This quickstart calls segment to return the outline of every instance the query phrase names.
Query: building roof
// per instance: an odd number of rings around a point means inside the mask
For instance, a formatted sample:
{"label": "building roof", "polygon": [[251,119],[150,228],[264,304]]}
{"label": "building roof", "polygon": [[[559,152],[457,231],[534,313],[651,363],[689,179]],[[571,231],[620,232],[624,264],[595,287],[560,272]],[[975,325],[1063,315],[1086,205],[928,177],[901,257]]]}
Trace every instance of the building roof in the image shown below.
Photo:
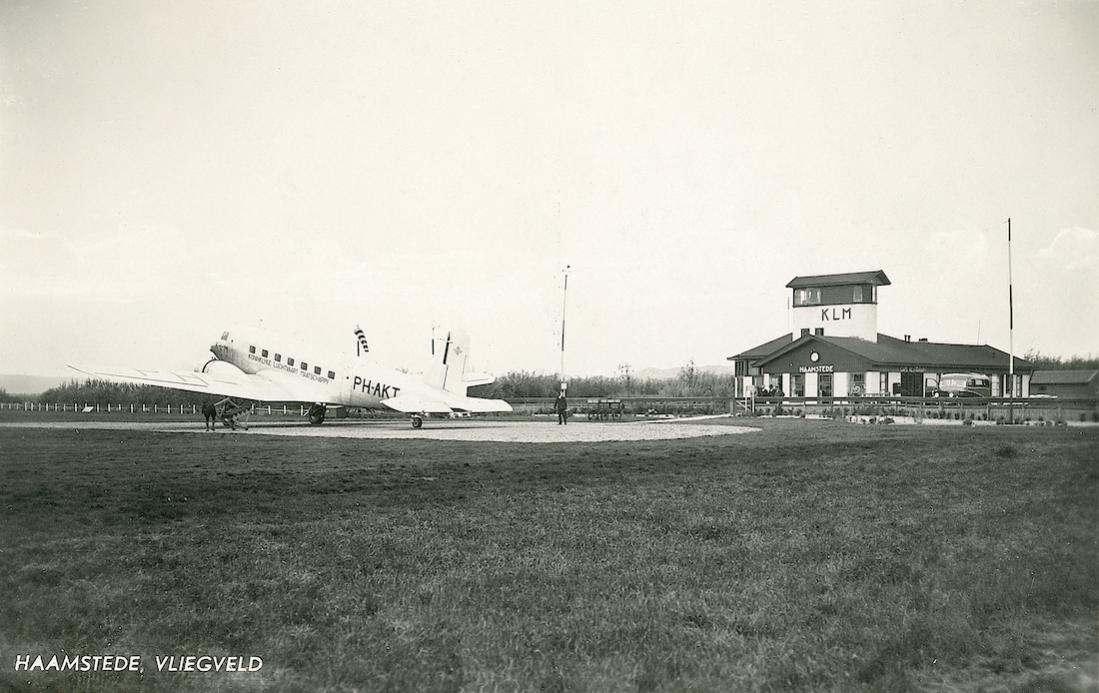
{"label": "building roof", "polygon": [[1099,370],[1093,369],[1077,369],[1075,370],[1043,370],[1035,371],[1031,379],[1032,384],[1069,384],[1082,385],[1090,383],[1099,375]]}
{"label": "building roof", "polygon": [[[795,341],[789,342],[767,355],[753,359],[755,365],[762,365],[812,340],[818,340],[845,350],[868,360],[876,366],[916,366],[932,368],[939,370],[978,371],[989,369],[1007,369],[1008,353],[988,345],[975,345],[905,341],[879,332],[877,343],[853,337],[839,337],[816,335],[805,335]],[[1023,359],[1015,358],[1014,362],[1016,371],[1033,371],[1033,365]]]}
{"label": "building roof", "polygon": [[891,285],[890,280],[881,269],[874,271],[825,275],[799,276],[791,280],[786,286],[795,289],[802,288],[860,284],[885,285]]}
{"label": "building roof", "polygon": [[732,356],[727,357],[727,360],[745,360],[752,361],[764,358],[792,341],[792,333],[787,334]]}

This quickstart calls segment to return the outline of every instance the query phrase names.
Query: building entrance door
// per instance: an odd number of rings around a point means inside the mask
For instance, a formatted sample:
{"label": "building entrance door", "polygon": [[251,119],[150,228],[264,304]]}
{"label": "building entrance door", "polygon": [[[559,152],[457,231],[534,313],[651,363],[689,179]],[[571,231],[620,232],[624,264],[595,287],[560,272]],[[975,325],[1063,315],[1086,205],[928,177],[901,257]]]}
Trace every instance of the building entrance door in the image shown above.
{"label": "building entrance door", "polygon": [[818,396],[821,398],[831,398],[833,395],[833,374],[829,373],[821,373],[818,377]]}
{"label": "building entrance door", "polygon": [[923,384],[923,373],[913,372],[901,372],[900,395],[904,397],[924,397]]}

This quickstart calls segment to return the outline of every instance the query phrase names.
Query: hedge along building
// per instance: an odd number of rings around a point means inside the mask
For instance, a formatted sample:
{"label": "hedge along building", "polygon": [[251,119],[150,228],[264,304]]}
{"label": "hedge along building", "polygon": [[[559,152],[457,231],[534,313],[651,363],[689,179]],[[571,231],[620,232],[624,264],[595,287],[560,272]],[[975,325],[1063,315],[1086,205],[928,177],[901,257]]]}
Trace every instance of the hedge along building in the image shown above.
{"label": "hedge along building", "polygon": [[866,272],[796,277],[786,285],[792,290],[791,316],[792,332],[727,358],[735,363],[738,397],[776,386],[787,396],[823,397],[872,396],[931,396],[944,374],[965,373],[989,377],[991,396],[998,397],[1013,392],[1027,398],[1033,366],[1022,359],[1014,359],[1014,388],[1009,382],[1008,353],[990,346],[930,342],[925,339],[898,338],[877,332],[878,288],[892,284],[882,270]]}

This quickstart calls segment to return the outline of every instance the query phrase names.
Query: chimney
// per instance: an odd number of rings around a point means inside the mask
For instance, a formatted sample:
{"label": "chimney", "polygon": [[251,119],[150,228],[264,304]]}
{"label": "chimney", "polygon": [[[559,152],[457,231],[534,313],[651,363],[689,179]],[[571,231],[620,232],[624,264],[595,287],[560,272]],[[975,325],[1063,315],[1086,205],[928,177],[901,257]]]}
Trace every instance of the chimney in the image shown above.
{"label": "chimney", "polygon": [[904,335],[904,340],[906,343],[911,341],[911,335],[907,334]]}
{"label": "chimney", "polygon": [[928,338],[924,337],[918,339],[919,342],[928,342]]}

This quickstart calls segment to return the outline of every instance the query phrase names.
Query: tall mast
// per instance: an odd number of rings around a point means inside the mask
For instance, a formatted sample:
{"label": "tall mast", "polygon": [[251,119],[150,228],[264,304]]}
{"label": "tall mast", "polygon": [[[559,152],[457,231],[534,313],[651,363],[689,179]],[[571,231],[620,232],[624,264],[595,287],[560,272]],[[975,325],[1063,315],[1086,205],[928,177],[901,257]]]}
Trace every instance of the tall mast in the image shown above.
{"label": "tall mast", "polygon": [[566,390],[567,386],[565,371],[565,319],[567,304],[567,295],[568,273],[571,266],[567,265],[563,270],[564,279],[563,285],[562,316],[560,354],[560,385],[562,393]]}
{"label": "tall mast", "polygon": [[1013,338],[1013,290],[1012,267],[1011,238],[1011,219],[1007,218],[1008,237],[1008,259],[1009,281],[1009,379],[1011,396],[1015,398],[1014,363]]}

